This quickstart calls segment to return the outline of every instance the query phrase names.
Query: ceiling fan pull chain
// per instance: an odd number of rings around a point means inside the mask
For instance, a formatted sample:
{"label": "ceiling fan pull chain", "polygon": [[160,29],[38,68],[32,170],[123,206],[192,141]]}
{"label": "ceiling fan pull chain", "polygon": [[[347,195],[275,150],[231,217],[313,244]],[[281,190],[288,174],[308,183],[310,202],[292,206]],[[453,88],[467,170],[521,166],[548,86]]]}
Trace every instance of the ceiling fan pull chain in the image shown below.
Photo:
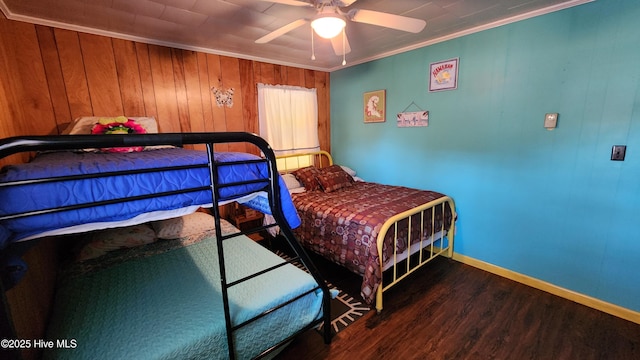
{"label": "ceiling fan pull chain", "polygon": [[315,58],[314,41],[314,32],[313,28],[310,27],[311,31],[311,40],[312,54],[311,59],[313,60],[317,59]]}
{"label": "ceiling fan pull chain", "polygon": [[343,53],[343,59],[342,64],[343,66],[346,65],[346,42],[345,28],[342,29],[342,33]]}

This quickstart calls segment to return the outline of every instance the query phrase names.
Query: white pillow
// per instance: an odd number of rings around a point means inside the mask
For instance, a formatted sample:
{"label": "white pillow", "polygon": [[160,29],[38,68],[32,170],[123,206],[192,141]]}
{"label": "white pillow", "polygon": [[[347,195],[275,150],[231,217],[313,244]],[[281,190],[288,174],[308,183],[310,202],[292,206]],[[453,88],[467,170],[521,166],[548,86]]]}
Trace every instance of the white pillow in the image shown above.
{"label": "white pillow", "polygon": [[281,175],[281,176],[287,187],[290,190],[299,188],[303,186],[293,174],[289,173]]}
{"label": "white pillow", "polygon": [[207,213],[201,212],[194,212],[194,213],[175,218],[174,218],[152,222],[152,226],[155,231],[157,238],[162,239],[174,239],[187,237],[200,234],[215,229],[215,222],[214,217]]}
{"label": "white pillow", "polygon": [[111,251],[125,248],[129,248],[151,243],[157,240],[154,230],[147,224],[141,224],[132,226],[102,230],[91,233],[89,242],[82,247],[77,257],[77,261],[83,261],[104,255]]}
{"label": "white pillow", "polygon": [[342,166],[342,164],[340,167],[351,176],[354,177],[356,175],[356,171],[346,166]]}
{"label": "white pillow", "polygon": [[[100,119],[105,118],[112,118],[110,117],[80,117],[74,120],[74,122],[70,123],[67,127],[62,133],[62,135],[77,135],[75,134],[84,135],[90,135],[93,127]],[[158,133],[158,128],[157,123],[154,117],[126,117],[135,121],[145,128],[147,133]]]}

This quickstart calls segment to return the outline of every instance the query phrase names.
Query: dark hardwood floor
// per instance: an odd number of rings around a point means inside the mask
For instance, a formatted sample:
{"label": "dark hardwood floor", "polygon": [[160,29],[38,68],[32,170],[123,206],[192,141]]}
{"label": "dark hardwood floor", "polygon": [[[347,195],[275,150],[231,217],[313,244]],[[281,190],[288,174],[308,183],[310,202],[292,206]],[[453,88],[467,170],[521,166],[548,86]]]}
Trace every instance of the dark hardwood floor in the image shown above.
{"label": "dark hardwood floor", "polygon": [[[276,358],[280,360],[317,359],[448,359],[575,359],[579,360],[598,359],[640,359],[640,325],[601,312],[573,302],[446,258],[441,258],[428,265],[385,294],[385,307],[379,315],[373,310],[364,317],[337,334],[330,345],[325,345],[317,331],[310,331],[297,338]],[[318,266],[333,283],[359,288],[359,279],[319,260]]]}

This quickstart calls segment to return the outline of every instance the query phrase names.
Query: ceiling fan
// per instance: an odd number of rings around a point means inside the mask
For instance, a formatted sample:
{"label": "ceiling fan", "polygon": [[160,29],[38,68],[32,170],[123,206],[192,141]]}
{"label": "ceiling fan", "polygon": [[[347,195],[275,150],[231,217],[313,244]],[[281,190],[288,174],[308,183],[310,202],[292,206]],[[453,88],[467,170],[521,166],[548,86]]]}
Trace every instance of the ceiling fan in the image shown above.
{"label": "ceiling fan", "polygon": [[[271,32],[255,41],[260,44],[269,42],[297,28],[310,22],[315,33],[324,38],[330,39],[335,53],[343,56],[351,51],[344,29],[346,25],[346,20],[385,27],[393,29],[415,33],[422,31],[426,25],[425,20],[382,12],[362,9],[351,9],[345,12],[340,8],[350,6],[358,0],[260,0],[281,4],[302,7],[314,7],[317,13],[309,18],[299,19]],[[342,33],[342,37],[336,36]]]}

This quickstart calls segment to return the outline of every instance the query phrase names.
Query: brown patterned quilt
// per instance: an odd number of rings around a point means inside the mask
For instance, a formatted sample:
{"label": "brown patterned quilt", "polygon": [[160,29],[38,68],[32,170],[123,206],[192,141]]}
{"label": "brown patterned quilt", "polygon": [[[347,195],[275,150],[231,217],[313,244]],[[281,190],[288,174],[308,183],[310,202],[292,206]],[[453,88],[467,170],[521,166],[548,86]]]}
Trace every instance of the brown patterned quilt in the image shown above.
{"label": "brown patterned quilt", "polygon": [[[320,190],[309,191],[292,195],[293,201],[302,220],[302,225],[293,231],[304,246],[328,259],[345,267],[354,272],[363,276],[361,295],[369,303],[374,302],[376,290],[381,282],[382,270],[379,264],[379,257],[376,244],[376,239],[381,228],[385,221],[394,215],[442,197],[441,193],[367,182],[355,182],[351,186],[327,193]],[[392,235],[390,229],[383,247],[383,264],[393,258]],[[400,226],[398,233],[398,253],[407,249],[407,228],[405,219],[404,227]],[[442,228],[442,211],[440,205],[436,209],[435,232]],[[412,226],[412,242],[419,242],[419,226]],[[447,203],[445,211],[445,229],[451,222],[451,212]],[[430,236],[432,225],[430,221],[426,221],[424,236]],[[418,216],[411,223],[420,224]]]}

